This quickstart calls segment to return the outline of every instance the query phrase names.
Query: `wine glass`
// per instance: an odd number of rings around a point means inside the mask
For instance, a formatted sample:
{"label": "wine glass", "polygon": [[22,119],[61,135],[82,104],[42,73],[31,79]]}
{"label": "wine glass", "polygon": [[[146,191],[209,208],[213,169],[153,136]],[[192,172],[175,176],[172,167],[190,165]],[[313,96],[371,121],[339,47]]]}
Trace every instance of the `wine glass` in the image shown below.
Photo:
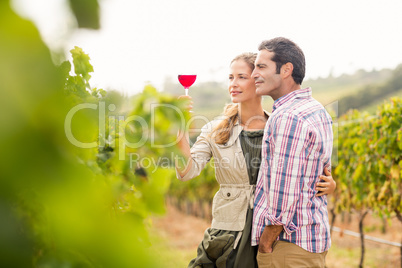
{"label": "wine glass", "polygon": [[178,75],[178,79],[181,85],[184,87],[185,91],[185,95],[188,96],[188,92],[189,88],[195,81],[197,76],[195,75]]}

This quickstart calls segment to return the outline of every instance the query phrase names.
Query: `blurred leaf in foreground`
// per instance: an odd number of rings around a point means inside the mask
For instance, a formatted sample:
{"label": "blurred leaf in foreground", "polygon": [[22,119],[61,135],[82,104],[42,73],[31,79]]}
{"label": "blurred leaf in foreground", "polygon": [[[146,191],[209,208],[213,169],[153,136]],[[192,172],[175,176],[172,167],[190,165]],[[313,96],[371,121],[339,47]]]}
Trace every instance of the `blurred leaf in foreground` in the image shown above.
{"label": "blurred leaf in foreground", "polygon": [[[0,1],[0,108],[0,146],[1,150],[0,171],[0,267],[151,267],[152,258],[147,257],[145,245],[146,236],[141,219],[119,213],[113,214],[113,205],[115,201],[111,184],[114,175],[97,173],[87,166],[78,161],[75,147],[67,141],[63,123],[67,114],[74,104],[64,95],[65,69],[56,67],[52,62],[49,50],[40,38],[38,31],[31,22],[22,19],[11,10],[8,1]],[[97,125],[87,125],[80,130],[90,136],[97,132]],[[83,120],[77,116],[76,121]]]}
{"label": "blurred leaf in foreground", "polygon": [[99,4],[97,0],[69,0],[70,6],[76,18],[79,27],[82,28],[99,29],[100,27],[99,8]]}

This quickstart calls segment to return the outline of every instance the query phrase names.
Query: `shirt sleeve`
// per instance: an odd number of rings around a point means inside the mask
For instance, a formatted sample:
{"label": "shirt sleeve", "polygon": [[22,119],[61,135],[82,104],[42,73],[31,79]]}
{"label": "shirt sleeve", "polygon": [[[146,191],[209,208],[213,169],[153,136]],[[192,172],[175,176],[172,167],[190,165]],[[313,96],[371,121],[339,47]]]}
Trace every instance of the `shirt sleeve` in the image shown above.
{"label": "shirt sleeve", "polygon": [[199,175],[205,166],[210,160],[212,156],[212,152],[210,144],[210,134],[212,130],[212,125],[209,123],[204,126],[201,130],[201,132],[196,141],[190,150],[191,154],[191,158],[189,160],[185,169],[186,170],[191,161],[192,164],[191,167],[186,174],[182,177],[179,173],[176,167],[176,176],[179,180],[183,181],[187,181]]}
{"label": "shirt sleeve", "polygon": [[267,141],[270,152],[267,156],[270,166],[264,186],[266,193],[268,205],[265,221],[265,225],[283,225],[284,230],[288,235],[296,230],[296,226],[292,221],[300,198],[301,188],[301,182],[303,171],[303,166],[306,156],[306,148],[309,142],[308,133],[302,122],[297,116],[290,113],[285,113],[278,116],[272,124],[272,133],[265,142]]}

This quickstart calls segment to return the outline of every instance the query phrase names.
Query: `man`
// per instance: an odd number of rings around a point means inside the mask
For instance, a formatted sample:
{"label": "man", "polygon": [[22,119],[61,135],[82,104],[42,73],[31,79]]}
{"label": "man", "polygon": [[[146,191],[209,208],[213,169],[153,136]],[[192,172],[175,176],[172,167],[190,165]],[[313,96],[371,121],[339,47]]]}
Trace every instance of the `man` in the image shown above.
{"label": "man", "polygon": [[268,121],[264,131],[261,168],[256,187],[254,209],[252,237],[252,245],[259,245],[257,259],[259,268],[270,267],[324,267],[326,255],[331,243],[330,238],[326,196],[316,196],[315,186],[325,167],[330,167],[330,161],[333,139],[331,118],[322,105],[312,98],[310,88],[301,89],[301,85],[305,74],[305,59],[302,50],[293,42],[285,38],[275,38],[261,43],[252,75],[255,80],[256,88],[258,94],[271,96],[274,100],[273,111]]}

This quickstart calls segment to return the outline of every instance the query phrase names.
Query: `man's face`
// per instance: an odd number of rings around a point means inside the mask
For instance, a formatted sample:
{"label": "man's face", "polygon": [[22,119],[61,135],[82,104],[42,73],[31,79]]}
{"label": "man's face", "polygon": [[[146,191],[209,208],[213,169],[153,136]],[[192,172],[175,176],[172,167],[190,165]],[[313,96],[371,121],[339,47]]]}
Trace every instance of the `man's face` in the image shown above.
{"label": "man's face", "polygon": [[264,50],[259,51],[255,63],[255,68],[252,74],[253,79],[254,77],[256,88],[256,93],[259,95],[267,95],[271,96],[274,100],[278,98],[277,96],[279,92],[278,92],[280,87],[282,83],[282,79],[280,75],[276,73],[276,63],[270,59],[274,56],[274,53],[264,49]]}

